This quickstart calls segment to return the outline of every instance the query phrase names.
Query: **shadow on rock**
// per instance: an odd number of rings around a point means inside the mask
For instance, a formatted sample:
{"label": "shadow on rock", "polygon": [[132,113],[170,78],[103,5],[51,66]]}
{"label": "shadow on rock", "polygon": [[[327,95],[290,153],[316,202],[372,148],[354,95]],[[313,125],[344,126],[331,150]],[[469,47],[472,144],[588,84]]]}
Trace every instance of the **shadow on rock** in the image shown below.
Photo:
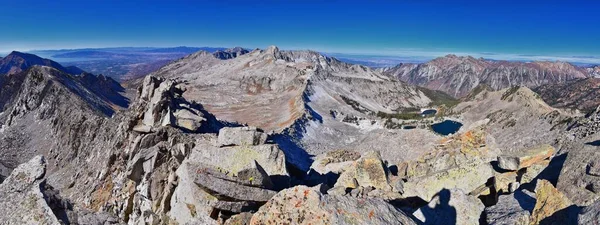
{"label": "shadow on rock", "polygon": [[552,158],[549,164],[538,176],[533,179],[532,178],[533,182],[527,184],[523,184],[521,187],[528,190],[533,191],[534,191],[536,184],[535,180],[536,181],[542,179],[547,180],[555,186],[557,185],[558,179],[558,178],[566,160],[568,153],[564,153],[566,154],[558,155]]}
{"label": "shadow on rock", "polygon": [[578,224],[577,221],[577,217],[581,209],[575,205],[572,205],[568,207],[558,211],[551,215],[552,216],[547,217],[540,221],[539,225],[563,225]]}
{"label": "shadow on rock", "polygon": [[451,192],[447,189],[443,189],[438,193],[439,201],[433,208],[428,207],[424,207],[420,209],[420,211],[424,220],[423,224],[427,225],[432,224],[430,225],[437,224],[435,225],[442,224],[452,225],[457,223],[457,212],[455,208],[449,204],[451,197]]}
{"label": "shadow on rock", "polygon": [[594,141],[585,143],[586,145],[599,146],[600,146],[600,140],[598,140]]}

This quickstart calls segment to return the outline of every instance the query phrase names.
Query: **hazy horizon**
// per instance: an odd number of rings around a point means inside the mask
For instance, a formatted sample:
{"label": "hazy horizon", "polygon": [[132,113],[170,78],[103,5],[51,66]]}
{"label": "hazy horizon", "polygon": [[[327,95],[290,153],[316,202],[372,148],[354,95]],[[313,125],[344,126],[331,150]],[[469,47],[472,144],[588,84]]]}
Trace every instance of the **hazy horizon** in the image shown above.
{"label": "hazy horizon", "polygon": [[592,28],[600,26],[600,18],[594,15],[600,3],[587,1],[503,1],[501,5],[493,1],[395,1],[378,1],[367,3],[351,1],[279,1],[270,0],[255,2],[230,0],[217,2],[161,1],[110,1],[65,1],[61,4],[44,1],[27,2],[13,1],[5,3],[6,12],[0,15],[0,25],[10,28],[8,35],[0,36],[0,52],[60,49],[101,48],[115,46],[139,47],[206,46],[244,46],[250,48],[264,48],[270,45],[276,45],[283,49],[311,49],[319,52],[356,55],[432,57],[448,54],[483,56],[509,60],[521,60],[536,57],[574,60],[600,64],[600,31]]}
{"label": "hazy horizon", "polygon": [[[365,64],[360,62],[362,61],[374,64],[377,67],[395,65],[399,63],[420,63],[451,54],[459,56],[471,56],[477,58],[483,58],[487,60],[495,60],[518,61],[526,62],[537,61],[562,61],[580,65],[600,65],[600,57],[586,56],[562,56],[540,55],[511,54],[485,53],[476,53],[443,51],[437,52],[409,51],[385,54],[383,53],[353,53],[325,52],[312,49],[281,49],[284,50],[313,50],[329,56],[335,57],[347,61],[354,62],[360,64]],[[65,59],[52,57],[51,51],[70,51],[93,50],[136,49],[171,48],[183,47],[194,48],[231,48],[240,46],[177,46],[157,47],[147,46],[141,47],[123,46],[121,47],[103,47],[99,48],[89,47],[70,49],[46,49],[20,50],[0,51],[0,56],[3,57],[13,51],[17,51],[31,53],[39,55],[40,57],[52,59],[58,62],[67,62]],[[248,49],[256,49],[257,47],[242,47]],[[257,48],[262,49],[269,47],[267,46]]]}

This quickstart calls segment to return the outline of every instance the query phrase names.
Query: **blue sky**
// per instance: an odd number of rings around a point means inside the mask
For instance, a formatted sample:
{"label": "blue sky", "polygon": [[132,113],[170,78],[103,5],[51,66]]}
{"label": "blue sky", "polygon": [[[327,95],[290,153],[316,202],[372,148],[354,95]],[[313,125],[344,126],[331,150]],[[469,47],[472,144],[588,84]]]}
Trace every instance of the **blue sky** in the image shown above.
{"label": "blue sky", "polygon": [[4,1],[0,15],[0,51],[92,47],[140,46],[208,46],[221,47],[240,46],[252,48],[276,45],[284,49],[311,49],[324,52],[391,55],[420,55],[448,53],[513,56],[531,55],[576,57],[585,56],[600,57],[600,1],[551,1],[450,1],[426,0],[368,1],[316,0],[294,1],[290,0],[246,1],[221,0],[217,1],[116,1],[112,0],[98,1]]}

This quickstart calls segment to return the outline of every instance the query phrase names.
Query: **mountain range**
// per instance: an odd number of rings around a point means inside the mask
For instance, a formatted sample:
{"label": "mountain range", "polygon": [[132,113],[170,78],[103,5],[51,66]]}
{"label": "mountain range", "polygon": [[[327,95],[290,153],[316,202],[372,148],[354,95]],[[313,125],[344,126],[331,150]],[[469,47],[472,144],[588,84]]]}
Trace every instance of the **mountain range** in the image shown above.
{"label": "mountain range", "polygon": [[589,69],[587,70],[565,62],[550,62],[546,61],[524,62],[496,61],[487,60],[480,58],[479,59],[468,56],[462,56],[449,55],[421,64],[401,64],[391,68],[386,68],[382,69],[385,74],[395,77],[410,84],[422,86],[434,90],[439,90],[447,93],[455,97],[463,97],[480,84],[486,84],[494,90],[498,90],[512,86],[520,86],[535,87],[544,84],[561,83],[569,80],[585,78],[593,76]]}
{"label": "mountain range", "polygon": [[50,224],[441,224],[536,224],[550,222],[557,224],[584,224],[597,216],[599,198],[596,149],[600,139],[599,110],[594,109],[597,81],[593,74],[596,68],[582,68],[561,62],[516,62],[492,61],[451,55],[420,64],[401,64],[394,67],[376,69],[346,62],[312,51],[288,51],[272,46],[265,49],[248,50],[237,48],[195,52],[147,70],[148,75],[136,74],[122,84],[107,76],[70,69],[51,60],[16,52],[2,59],[0,82],[0,218],[12,225],[34,221]]}

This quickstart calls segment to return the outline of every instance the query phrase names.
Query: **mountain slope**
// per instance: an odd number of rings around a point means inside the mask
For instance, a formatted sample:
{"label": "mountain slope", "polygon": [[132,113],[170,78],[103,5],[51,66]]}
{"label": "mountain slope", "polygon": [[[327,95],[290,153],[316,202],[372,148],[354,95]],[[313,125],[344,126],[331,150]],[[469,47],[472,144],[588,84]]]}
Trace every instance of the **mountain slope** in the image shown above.
{"label": "mountain slope", "polygon": [[600,78],[600,66],[596,65],[598,66],[594,66],[592,67],[586,68],[587,72],[592,76],[598,78]]}
{"label": "mountain slope", "polygon": [[[66,146],[84,147],[91,144],[79,135],[94,137],[93,133],[97,132],[90,124],[103,123],[106,117],[114,112],[110,105],[70,75],[53,68],[44,66],[35,66],[20,73],[9,75],[6,83],[0,88],[2,96],[0,115],[0,163],[9,168],[13,168],[18,164],[37,154],[43,153],[47,156],[66,152],[56,150]],[[68,160],[69,156],[63,155],[59,160]],[[76,150],[68,154],[77,154]]]}
{"label": "mountain slope", "polygon": [[[427,105],[432,101],[414,88],[384,76],[366,67],[343,63],[333,58],[329,58],[311,51],[280,51],[275,46],[265,50],[257,50],[230,60],[219,60],[207,52],[198,52],[162,68],[153,74],[164,77],[178,77],[186,81],[187,97],[201,103],[219,118],[248,124],[268,130],[280,130],[287,127],[304,114],[304,96],[308,83],[314,82],[329,88],[336,88],[338,104],[346,104],[338,95],[343,95],[361,103],[371,110],[390,112],[399,108]],[[349,85],[352,81],[356,85],[364,84],[362,87],[353,87]],[[382,95],[383,91],[391,95]]]}
{"label": "mountain slope", "polygon": [[554,144],[554,142],[568,126],[569,118],[574,115],[568,114],[560,110],[554,108],[545,103],[537,94],[528,88],[515,86],[497,91],[491,91],[484,88],[478,88],[478,93],[470,93],[470,98],[460,103],[451,110],[453,114],[458,115],[465,128],[467,128],[475,124],[485,123],[489,133],[490,139],[487,143],[490,149],[498,149],[504,153],[516,152],[540,144]]}
{"label": "mountain slope", "polygon": [[52,67],[64,72],[72,74],[79,74],[84,71],[76,67],[64,67],[58,63],[48,59],[44,59],[33,54],[25,53],[14,51],[8,55],[0,60],[0,74],[13,74],[21,72],[31,67],[36,65],[47,66]]}
{"label": "mountain slope", "polygon": [[600,105],[600,78],[587,78],[585,79],[578,79],[565,82],[564,83],[550,84],[543,85],[535,88],[533,90],[540,95],[543,100],[554,107],[565,108],[578,109],[585,112],[589,112],[595,110],[598,105]]}
{"label": "mountain slope", "polygon": [[452,55],[447,55],[422,64],[401,64],[395,67],[385,69],[385,74],[396,77],[401,80],[411,84],[422,86],[430,89],[443,91],[455,97],[463,97],[480,84],[485,84],[489,86],[494,90],[498,90],[517,85],[521,85],[529,87],[535,87],[543,84],[564,82],[569,80],[588,77],[589,73],[585,70],[574,66],[565,62],[527,62],[490,61],[482,59],[477,59],[469,56],[463,57]]}

